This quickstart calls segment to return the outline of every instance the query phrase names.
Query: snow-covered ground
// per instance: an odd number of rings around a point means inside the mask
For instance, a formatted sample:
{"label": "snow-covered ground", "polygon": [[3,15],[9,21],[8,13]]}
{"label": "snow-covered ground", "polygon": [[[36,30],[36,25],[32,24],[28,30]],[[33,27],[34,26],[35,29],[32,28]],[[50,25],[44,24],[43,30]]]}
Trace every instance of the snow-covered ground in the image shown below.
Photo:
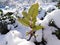
{"label": "snow-covered ground", "polygon": [[27,39],[22,39],[22,36],[20,32],[16,30],[12,30],[5,35],[0,35],[0,45],[25,45],[23,44],[28,45],[36,45],[34,43],[26,40]]}
{"label": "snow-covered ground", "polygon": [[[39,4],[42,9],[39,13],[37,17],[37,22],[36,22],[36,25],[39,25],[39,24],[42,25],[44,27],[44,36],[43,36],[47,43],[46,45],[60,45],[60,40],[55,35],[52,35],[52,32],[54,32],[57,29],[53,27],[49,27],[48,24],[51,19],[53,19],[55,21],[55,23],[57,26],[60,27],[59,21],[60,22],[59,18],[60,19],[59,13],[60,14],[60,10],[58,10],[58,8],[55,5],[57,5],[57,2],[54,3],[53,1],[52,3],[43,3],[40,5],[40,3]],[[8,28],[10,30],[10,32],[8,32],[7,34],[3,35],[0,34],[0,45],[35,45],[33,42],[37,41],[37,42],[41,42],[42,41],[42,29],[35,32],[35,35],[38,36],[36,37],[36,40],[34,36],[31,39],[30,41],[27,41],[27,39],[30,37],[30,35],[27,36],[26,34],[26,32],[29,32],[31,30],[30,27],[27,27],[18,22],[16,19],[16,22],[13,24],[12,25],[10,24],[10,25],[8,25]],[[29,2],[29,0],[27,2],[23,0],[20,0],[15,2],[15,0],[12,1],[12,0],[9,0],[11,2],[9,3],[9,7],[6,8],[4,9],[2,9],[4,14],[6,14],[7,12],[13,12],[14,14],[13,15],[16,15],[18,11],[18,16],[22,16],[22,11],[23,9],[26,8],[26,12],[29,8],[31,6],[32,3],[35,3],[35,1],[31,1]],[[38,18],[40,18],[43,17],[44,19],[43,21]],[[53,9],[55,9],[55,11],[52,11]],[[47,12],[47,16],[45,14]],[[16,25],[18,26],[15,28]],[[19,3],[19,1],[21,2]],[[22,2],[24,2],[23,4]],[[45,18],[44,16],[46,16]],[[7,19],[6,21],[8,21]],[[0,1],[1,2],[2,0]],[[11,7],[11,8],[8,8]],[[15,4],[17,4],[15,5]],[[19,5],[19,4],[21,4]],[[14,6],[16,6],[14,7]],[[5,0],[6,1],[6,0]],[[12,5],[13,4],[13,5]],[[18,7],[17,6],[18,6]],[[12,9],[13,9],[13,10]],[[12,10],[12,11],[11,10]]]}
{"label": "snow-covered ground", "polygon": [[55,23],[58,27],[60,27],[60,23],[59,25],[60,19],[59,21],[60,15],[59,16],[60,12],[59,14],[60,10],[60,9],[58,9],[48,14],[44,19],[45,20],[39,20],[37,17],[38,21],[37,20],[36,25],[39,25],[44,26],[44,39],[46,40],[47,44],[45,45],[60,45],[60,41],[57,37],[56,35],[52,35],[52,31],[53,32],[58,29],[56,29],[56,28],[48,26],[50,20],[53,19]]}

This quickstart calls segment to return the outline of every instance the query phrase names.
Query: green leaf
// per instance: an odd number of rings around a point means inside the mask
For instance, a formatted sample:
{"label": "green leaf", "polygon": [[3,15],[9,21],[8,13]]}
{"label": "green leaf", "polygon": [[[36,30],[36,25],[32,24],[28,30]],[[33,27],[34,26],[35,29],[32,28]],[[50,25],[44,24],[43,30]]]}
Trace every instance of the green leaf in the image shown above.
{"label": "green leaf", "polygon": [[43,26],[35,26],[31,29],[35,30],[39,30],[43,28]]}
{"label": "green leaf", "polygon": [[23,16],[26,17],[28,15],[27,12],[23,11],[22,12]]}
{"label": "green leaf", "polygon": [[23,9],[22,13],[25,18],[29,20],[30,18],[30,17],[27,12],[26,13]]}
{"label": "green leaf", "polygon": [[[41,26],[37,26],[35,25],[36,19],[37,14],[38,16],[38,10],[39,6],[38,3],[34,4],[33,4],[28,11],[28,13],[23,10],[22,13],[24,17],[25,18],[21,18],[17,20],[26,26],[29,26],[33,29],[31,30],[38,30],[44,28]],[[30,20],[32,23],[32,24],[29,22]],[[31,24],[32,25],[30,25],[30,24]]]}
{"label": "green leaf", "polygon": [[33,19],[36,18],[37,14],[38,16],[38,10],[39,6],[37,2],[36,4],[33,4],[30,8],[28,12],[28,16],[29,14]]}
{"label": "green leaf", "polygon": [[28,16],[29,14],[31,18],[32,16],[32,20],[35,25],[36,19],[37,14],[38,16],[38,10],[39,6],[37,2],[36,4],[33,4],[30,8],[28,12]]}
{"label": "green leaf", "polygon": [[18,21],[24,25],[27,26],[29,26],[29,21],[25,18],[19,18]]}

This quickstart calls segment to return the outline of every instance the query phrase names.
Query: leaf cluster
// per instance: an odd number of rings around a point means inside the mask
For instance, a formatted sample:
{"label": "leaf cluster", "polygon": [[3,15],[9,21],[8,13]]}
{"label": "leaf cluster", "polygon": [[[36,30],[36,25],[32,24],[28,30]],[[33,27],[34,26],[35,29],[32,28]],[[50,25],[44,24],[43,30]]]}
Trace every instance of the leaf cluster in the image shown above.
{"label": "leaf cluster", "polygon": [[38,16],[38,12],[39,4],[38,3],[34,4],[29,8],[28,12],[27,13],[24,9],[22,12],[23,18],[20,18],[17,20],[26,26],[30,26],[28,27],[32,28],[32,30],[38,30],[42,28],[42,26],[37,26],[35,25],[36,19],[37,14]]}

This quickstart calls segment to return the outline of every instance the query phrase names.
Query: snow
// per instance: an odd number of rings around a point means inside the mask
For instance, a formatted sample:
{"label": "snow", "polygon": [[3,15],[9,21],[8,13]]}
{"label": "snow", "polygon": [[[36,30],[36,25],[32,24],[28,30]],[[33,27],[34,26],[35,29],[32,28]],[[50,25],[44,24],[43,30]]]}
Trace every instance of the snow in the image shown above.
{"label": "snow", "polygon": [[10,24],[6,27],[8,27],[8,30],[13,30],[14,28],[14,26]]}
{"label": "snow", "polygon": [[[31,30],[30,27],[27,27],[23,25],[19,22],[16,20],[17,21],[13,24],[8,24],[8,26],[7,26],[9,30],[16,30],[22,33],[22,38],[27,39],[28,39],[26,35],[26,33],[30,31]],[[17,26],[16,28],[14,27]],[[29,37],[29,36],[28,35],[28,37]]]}
{"label": "snow", "polygon": [[8,12],[13,12],[13,13],[17,10],[15,9],[9,9],[11,8],[8,9],[4,8],[6,9],[1,9],[3,10],[3,14],[6,14]]}
{"label": "snow", "polygon": [[22,33],[24,39],[25,37],[26,39],[26,32],[29,32],[31,30],[30,27],[26,27],[17,21],[16,24],[17,22],[18,27],[14,28],[15,29]]}
{"label": "snow", "polygon": [[44,29],[44,38],[47,42],[47,44],[45,45],[60,45],[60,40],[54,35],[52,35],[52,31],[53,32],[58,29],[54,28],[55,27],[49,27],[48,25],[48,27]]}
{"label": "snow", "polygon": [[7,0],[2,1],[4,0],[0,0],[0,2],[5,2]]}
{"label": "snow", "polygon": [[16,44],[20,43],[21,39],[19,38],[23,38],[22,37],[21,33],[16,30],[12,30],[6,34],[5,37],[7,44],[8,45],[18,45]]}
{"label": "snow", "polygon": [[42,21],[43,20],[40,20],[37,16],[35,25],[40,25]]}
{"label": "snow", "polygon": [[39,13],[37,17],[41,19],[43,17],[44,18],[46,11],[47,10],[42,9]]}
{"label": "snow", "polygon": [[[36,0],[36,2],[38,2],[40,7],[41,6],[42,9],[41,12],[38,14],[38,16],[37,16],[37,22],[36,22],[36,25],[40,25],[44,27],[44,39],[47,41],[47,44],[46,45],[60,45],[60,40],[57,39],[57,37],[55,35],[52,35],[52,32],[54,32],[57,29],[53,27],[50,27],[48,26],[50,20],[53,19],[55,21],[55,23],[58,27],[60,27],[60,24],[59,23],[60,21],[59,19],[60,19],[59,13],[60,14],[60,9],[57,9],[57,7],[55,6],[57,3],[54,3],[52,4],[52,3],[45,3],[45,2],[44,3],[41,0]],[[27,40],[30,37],[30,35],[26,36],[26,32],[29,32],[31,30],[30,27],[27,27],[19,23],[16,19],[16,23],[15,23],[11,25],[11,24],[8,25],[8,29],[11,31],[6,34],[6,35],[0,35],[0,45],[36,45],[33,42],[37,41],[37,42],[41,42],[42,41],[42,29],[41,30],[37,30],[35,34],[36,35],[36,40],[34,36],[30,39],[30,41],[27,41]],[[15,17],[17,13],[17,16],[19,16],[19,17],[23,17],[23,15],[22,15],[22,11],[26,7],[26,10],[24,11],[29,12],[27,11],[31,5],[31,4],[35,2],[35,0],[32,1],[28,0],[26,1],[26,0],[19,0],[18,2],[17,0],[10,0],[8,1],[9,3],[8,5],[9,5],[9,7],[8,6],[5,7],[5,9],[2,9],[4,14],[6,14],[7,12],[13,12],[14,14],[12,16],[14,15],[14,18],[17,18]],[[51,11],[52,12],[47,14],[47,16],[44,17],[46,11],[47,12],[47,11]],[[44,18],[44,20],[40,20],[39,18],[43,17]],[[9,20],[7,18],[5,21],[9,22]],[[16,25],[19,25],[16,28],[14,28]],[[2,0],[0,0],[0,2],[2,2]],[[51,10],[55,9],[54,11]],[[12,8],[10,8],[10,5]],[[23,1],[24,3],[22,3]],[[18,15],[17,12],[18,12]],[[49,1],[51,1],[49,0]],[[20,3],[19,2],[20,1]],[[40,3],[40,2],[42,2]],[[40,4],[42,4],[40,5]],[[15,7],[14,6],[15,5]],[[46,1],[46,0],[45,0]],[[4,1],[3,2],[4,2]],[[15,1],[16,1],[16,2]]]}
{"label": "snow", "polygon": [[59,8],[55,7],[57,6],[52,5],[48,5],[46,9],[47,12],[50,12]]}
{"label": "snow", "polygon": [[53,19],[54,20],[56,25],[59,27],[60,27],[60,23],[59,25],[60,19],[59,21],[60,15],[59,16],[60,12],[60,9],[56,9],[58,10],[55,10],[52,12],[48,14],[46,15],[48,16],[45,16],[44,20],[41,21],[40,19],[40,23],[38,20],[36,23],[36,25],[39,23],[43,26],[45,27],[46,26],[50,23],[48,22]]}
{"label": "snow", "polygon": [[52,31],[53,32],[58,29],[56,29],[56,28],[48,26],[49,22],[49,21],[53,19],[56,25],[60,28],[60,22],[59,24],[60,20],[59,21],[60,17],[60,14],[59,16],[60,12],[60,9],[56,9],[58,10],[55,10],[45,16],[44,20],[40,20],[38,17],[37,20],[36,25],[39,25],[44,26],[44,38],[47,42],[47,44],[45,45],[60,45],[60,40],[54,35],[52,35]]}
{"label": "snow", "polygon": [[9,6],[6,6],[5,8],[6,10],[9,9]]}
{"label": "snow", "polygon": [[26,40],[27,39],[22,39],[22,37],[21,33],[16,30],[12,30],[5,35],[5,39],[7,43],[7,45],[25,45],[23,44],[28,45],[36,45],[34,43]]}
{"label": "snow", "polygon": [[22,38],[22,36],[21,32],[20,32],[16,30],[11,30],[4,36],[9,37],[10,35],[11,38],[9,39],[15,38],[13,37],[18,37]]}
{"label": "snow", "polygon": [[4,40],[5,35],[1,35],[0,33],[0,45],[5,45],[6,44],[5,39]]}
{"label": "snow", "polygon": [[17,45],[35,45],[35,44],[29,41],[25,41],[19,44]]}
{"label": "snow", "polygon": [[44,8],[41,4],[40,6],[39,9],[40,7],[39,12],[37,18],[41,19],[41,18],[45,19],[44,18],[46,15],[47,14],[57,9],[59,9],[54,5],[50,5],[52,4],[47,5],[47,4],[43,6],[45,6]]}
{"label": "snow", "polygon": [[[35,42],[36,40],[36,39],[33,35],[30,40],[31,42]],[[27,36],[29,37],[25,39],[29,39],[30,36]]]}
{"label": "snow", "polygon": [[36,34],[36,40],[37,42],[41,42],[42,40],[42,29],[37,31],[36,30],[35,36]]}

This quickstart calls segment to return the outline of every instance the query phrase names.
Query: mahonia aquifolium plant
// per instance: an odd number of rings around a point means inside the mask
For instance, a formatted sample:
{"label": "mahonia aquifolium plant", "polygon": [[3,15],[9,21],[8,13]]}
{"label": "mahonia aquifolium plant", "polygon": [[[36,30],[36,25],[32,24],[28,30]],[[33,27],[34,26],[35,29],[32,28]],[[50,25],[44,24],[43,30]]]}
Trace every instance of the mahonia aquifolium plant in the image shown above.
{"label": "mahonia aquifolium plant", "polygon": [[29,27],[33,30],[28,33],[29,35],[30,33],[32,37],[33,35],[36,36],[34,34],[36,30],[42,29],[42,26],[37,26],[35,25],[36,19],[37,14],[38,16],[38,11],[39,5],[40,4],[37,3],[33,4],[29,9],[27,13],[24,9],[22,12],[23,18],[19,18],[18,21],[24,25]]}

